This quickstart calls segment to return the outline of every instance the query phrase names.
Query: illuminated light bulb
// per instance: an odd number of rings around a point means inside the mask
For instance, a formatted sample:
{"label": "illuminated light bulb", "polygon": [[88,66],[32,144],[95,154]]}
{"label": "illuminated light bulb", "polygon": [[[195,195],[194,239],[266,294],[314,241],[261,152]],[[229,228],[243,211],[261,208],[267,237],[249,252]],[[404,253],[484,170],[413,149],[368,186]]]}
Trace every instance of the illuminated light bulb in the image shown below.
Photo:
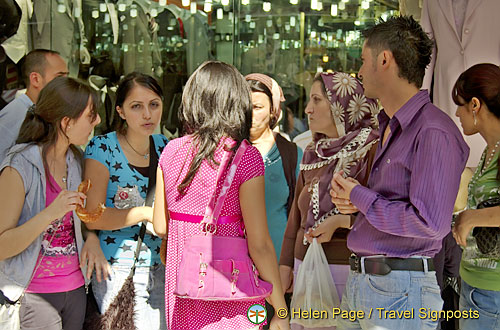
{"label": "illuminated light bulb", "polygon": [[320,11],[323,9],[323,3],[320,1],[318,1],[317,6],[317,10]]}
{"label": "illuminated light bulb", "polygon": [[110,23],[110,15],[107,13],[106,12],[104,19],[105,23]]}
{"label": "illuminated light bulb", "polygon": [[337,16],[338,14],[338,8],[337,4],[332,4],[331,7],[331,16]]}
{"label": "illuminated light bulb", "polygon": [[345,10],[345,3],[344,2],[340,2],[338,5],[338,9],[343,10]]}
{"label": "illuminated light bulb", "polygon": [[263,2],[263,9],[265,12],[269,12],[271,9],[271,3],[269,2]]}
{"label": "illuminated light bulb", "polygon": [[96,19],[99,17],[99,11],[97,10],[93,10],[92,12],[92,16],[95,20]]}
{"label": "illuminated light bulb", "polygon": [[369,9],[370,5],[368,1],[362,1],[361,4],[361,8],[367,10],[365,9]]}
{"label": "illuminated light bulb", "polygon": [[131,9],[130,12],[130,16],[133,18],[137,17],[137,11],[134,7],[134,9]]}
{"label": "illuminated light bulb", "polygon": [[222,0],[221,3],[223,6],[228,6],[229,4],[229,0]]}
{"label": "illuminated light bulb", "polygon": [[313,10],[317,10],[318,6],[318,1],[316,0],[311,0],[311,9]]}
{"label": "illuminated light bulb", "polygon": [[60,13],[65,13],[66,11],[66,5],[62,4],[58,4],[57,11]]}
{"label": "illuminated light bulb", "polygon": [[190,11],[192,14],[196,14],[197,10],[197,6],[195,2],[192,2],[190,5]]}
{"label": "illuminated light bulb", "polygon": [[252,19],[251,15],[247,15],[249,14],[245,15],[245,21],[248,23],[252,22],[251,21],[251,17]]}
{"label": "illuminated light bulb", "polygon": [[323,62],[327,63],[329,59],[328,55],[324,55],[322,58]]}
{"label": "illuminated light bulb", "polygon": [[190,0],[182,0],[182,6],[187,7],[190,5]]}
{"label": "illuminated light bulb", "polygon": [[291,16],[290,19],[290,26],[293,27],[296,25],[296,18],[293,16]]}
{"label": "illuminated light bulb", "polygon": [[126,4],[122,3],[121,2],[118,6],[118,11],[122,12],[126,11]]}
{"label": "illuminated light bulb", "polygon": [[159,5],[162,6],[166,6],[167,2],[167,0],[159,0]]}
{"label": "illuminated light bulb", "polygon": [[361,24],[359,20],[355,20],[354,23],[354,25],[359,26]]}
{"label": "illuminated light bulb", "polygon": [[208,2],[205,2],[204,5],[204,11],[206,12],[210,12],[212,9],[212,3]]}
{"label": "illuminated light bulb", "polygon": [[250,1],[248,0],[243,0],[241,1],[242,5],[249,5]]}
{"label": "illuminated light bulb", "polygon": [[298,0],[290,0],[290,4],[295,5],[299,4],[298,3]]}
{"label": "illuminated light bulb", "polygon": [[105,11],[106,13],[107,9],[106,3],[100,3],[99,6],[99,11],[104,13]]}
{"label": "illuminated light bulb", "polygon": [[218,8],[217,11],[217,19],[223,19],[224,17],[224,13],[222,8]]}

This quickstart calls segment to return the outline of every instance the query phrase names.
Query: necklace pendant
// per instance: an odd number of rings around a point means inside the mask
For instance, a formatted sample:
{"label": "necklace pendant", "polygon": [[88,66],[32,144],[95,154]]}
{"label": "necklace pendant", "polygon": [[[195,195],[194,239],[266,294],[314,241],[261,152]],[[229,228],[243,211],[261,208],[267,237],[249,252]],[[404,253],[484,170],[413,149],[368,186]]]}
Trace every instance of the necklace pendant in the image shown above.
{"label": "necklace pendant", "polygon": [[148,153],[144,155],[144,159],[148,159],[149,155],[149,153]]}
{"label": "necklace pendant", "polygon": [[66,176],[63,176],[62,178],[62,182],[65,183],[67,183],[67,179]]}

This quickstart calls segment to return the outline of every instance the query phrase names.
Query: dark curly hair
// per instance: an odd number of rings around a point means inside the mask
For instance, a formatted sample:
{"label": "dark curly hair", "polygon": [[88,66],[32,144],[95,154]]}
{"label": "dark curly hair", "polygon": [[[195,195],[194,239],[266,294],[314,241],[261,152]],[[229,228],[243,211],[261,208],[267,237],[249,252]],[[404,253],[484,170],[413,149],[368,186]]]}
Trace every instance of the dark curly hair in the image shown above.
{"label": "dark curly hair", "polygon": [[412,16],[394,16],[389,18],[385,21],[381,18],[378,24],[363,31],[363,35],[366,39],[366,46],[372,50],[375,58],[382,50],[391,50],[399,70],[399,77],[404,78],[419,88],[422,86],[425,69],[429,65],[431,58],[433,46],[433,42],[423,30],[417,21],[415,21]]}

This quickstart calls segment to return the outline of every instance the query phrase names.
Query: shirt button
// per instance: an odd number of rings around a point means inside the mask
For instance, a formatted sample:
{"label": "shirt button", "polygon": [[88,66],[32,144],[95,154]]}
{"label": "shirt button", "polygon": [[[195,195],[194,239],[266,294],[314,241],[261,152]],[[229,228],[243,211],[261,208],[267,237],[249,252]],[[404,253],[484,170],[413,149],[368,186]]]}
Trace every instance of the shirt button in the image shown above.
{"label": "shirt button", "polygon": [[377,167],[376,166],[375,171],[378,171],[380,169]]}
{"label": "shirt button", "polygon": [[387,164],[390,164],[391,161],[389,160],[391,159],[387,159]]}
{"label": "shirt button", "polygon": [[465,33],[467,34],[471,31],[469,29],[465,29],[464,32]]}
{"label": "shirt button", "polygon": [[462,51],[461,49],[460,54],[463,55],[464,53],[463,49]]}

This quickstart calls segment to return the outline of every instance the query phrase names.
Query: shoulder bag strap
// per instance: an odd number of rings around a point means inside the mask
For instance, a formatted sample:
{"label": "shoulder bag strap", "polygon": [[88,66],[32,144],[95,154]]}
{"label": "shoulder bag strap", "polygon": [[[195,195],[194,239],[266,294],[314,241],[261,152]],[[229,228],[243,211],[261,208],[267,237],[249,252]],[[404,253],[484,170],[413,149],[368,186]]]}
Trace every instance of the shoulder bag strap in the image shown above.
{"label": "shoulder bag strap", "polygon": [[282,159],[282,164],[285,176],[289,189],[289,193],[287,203],[287,215],[289,214],[293,200],[295,191],[296,179],[296,170],[298,153],[296,144],[287,140],[278,133],[276,136],[276,144],[279,152]]}
{"label": "shoulder bag strap", "polygon": [[[219,198],[217,198],[215,190],[211,198],[209,205],[206,210],[204,218],[201,222],[209,223],[213,223],[217,224],[217,220],[220,213],[229,188],[234,178],[235,173],[238,166],[244,154],[250,145],[247,140],[243,140],[240,145],[237,151],[229,168],[223,185],[220,192]],[[218,175],[216,183],[217,184],[221,176],[221,174],[224,170],[229,159],[229,153],[224,156],[228,156],[227,158],[222,161],[219,167]]]}
{"label": "shoulder bag strap", "polygon": [[[156,151],[156,147],[152,136],[150,136],[150,160],[149,169],[148,188],[145,202],[145,206],[153,206],[156,182],[156,173],[158,165],[158,156]],[[132,276],[135,272],[135,267],[138,260],[142,243],[145,235],[146,229],[146,225],[143,223],[141,223],[140,231],[134,256],[134,261],[131,270]]]}

